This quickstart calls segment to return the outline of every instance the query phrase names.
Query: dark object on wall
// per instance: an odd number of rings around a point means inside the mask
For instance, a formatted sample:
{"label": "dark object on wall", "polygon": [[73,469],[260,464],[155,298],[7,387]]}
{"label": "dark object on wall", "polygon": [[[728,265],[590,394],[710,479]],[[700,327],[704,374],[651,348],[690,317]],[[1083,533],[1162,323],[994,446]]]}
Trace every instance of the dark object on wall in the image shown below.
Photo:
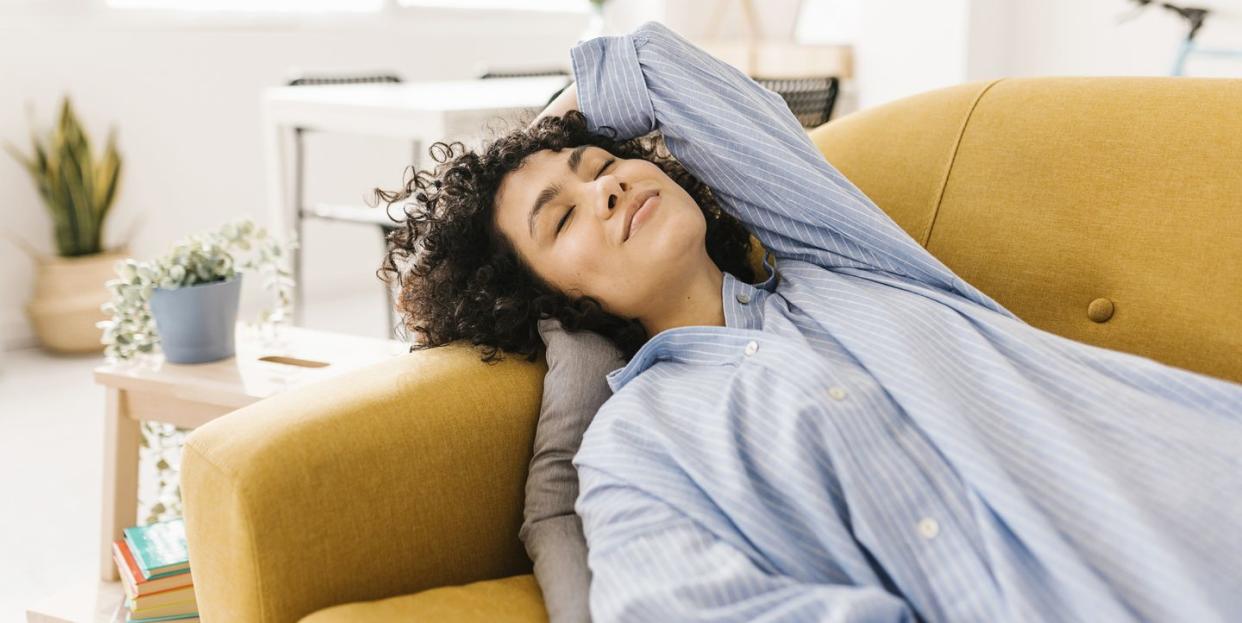
{"label": "dark object on wall", "polygon": [[[1186,38],[1187,42],[1193,41],[1197,33],[1204,23],[1210,12],[1208,8],[1184,7],[1160,1],[1159,5],[1183,18],[1187,23],[1189,29]],[[1132,0],[1137,6],[1137,10],[1128,16],[1124,16],[1120,21],[1128,21],[1144,8],[1155,3],[1151,0]]]}

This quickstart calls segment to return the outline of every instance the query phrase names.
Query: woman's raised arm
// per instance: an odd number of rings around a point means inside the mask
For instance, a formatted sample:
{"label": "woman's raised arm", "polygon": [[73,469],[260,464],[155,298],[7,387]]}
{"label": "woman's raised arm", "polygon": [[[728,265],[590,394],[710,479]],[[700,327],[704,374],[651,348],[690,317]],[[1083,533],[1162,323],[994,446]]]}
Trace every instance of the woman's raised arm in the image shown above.
{"label": "woman's raised arm", "polygon": [[779,95],[762,87],[739,70],[715,58],[659,23],[647,22],[628,35],[600,37],[580,43],[571,50],[578,104],[592,131],[611,126],[623,140],[659,129],[671,153],[694,175],[710,186],[723,208],[739,219],[774,254],[824,266],[884,271],[959,294],[1004,313],[1008,313],[959,278],[914,240],[825,159]]}
{"label": "woman's raised arm", "polygon": [[579,106],[577,94],[577,82],[570,84],[533,119],[530,124],[532,126],[544,117],[553,116],[562,116],[566,113],[572,110],[579,110]]}

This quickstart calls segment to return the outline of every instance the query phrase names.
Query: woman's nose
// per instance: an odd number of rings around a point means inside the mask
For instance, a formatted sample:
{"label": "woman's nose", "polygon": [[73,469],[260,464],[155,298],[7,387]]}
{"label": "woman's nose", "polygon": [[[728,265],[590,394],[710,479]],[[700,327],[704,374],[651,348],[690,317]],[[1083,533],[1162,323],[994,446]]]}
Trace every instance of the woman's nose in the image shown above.
{"label": "woman's nose", "polygon": [[599,197],[596,203],[600,219],[609,219],[614,212],[616,208],[620,206],[623,198],[628,189],[628,184],[622,182],[612,175],[607,175],[597,180]]}

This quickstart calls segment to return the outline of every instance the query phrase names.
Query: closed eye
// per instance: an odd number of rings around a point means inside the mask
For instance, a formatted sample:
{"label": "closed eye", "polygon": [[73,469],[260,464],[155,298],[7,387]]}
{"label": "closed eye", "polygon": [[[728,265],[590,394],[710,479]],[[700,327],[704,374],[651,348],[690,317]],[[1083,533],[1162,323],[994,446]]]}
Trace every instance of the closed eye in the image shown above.
{"label": "closed eye", "polygon": [[598,179],[606,169],[610,166],[615,162],[615,158],[609,158],[600,169],[594,179]]}
{"label": "closed eye", "polygon": [[[556,229],[557,235],[562,230],[570,215],[576,206],[571,206],[559,222]],[[594,179],[598,179],[608,167],[615,163],[615,158],[610,158],[605,162],[596,175]]]}

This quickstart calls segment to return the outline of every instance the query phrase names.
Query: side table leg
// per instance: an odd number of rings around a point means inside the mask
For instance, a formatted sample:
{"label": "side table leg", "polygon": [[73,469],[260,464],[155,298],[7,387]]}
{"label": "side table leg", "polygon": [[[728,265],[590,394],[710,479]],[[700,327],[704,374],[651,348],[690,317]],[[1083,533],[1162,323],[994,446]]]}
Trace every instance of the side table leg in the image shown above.
{"label": "side table leg", "polygon": [[115,581],[119,579],[112,555],[111,546],[112,542],[123,537],[122,530],[135,524],[137,515],[139,451],[140,434],[139,422],[131,418],[126,407],[126,396],[121,389],[107,387],[106,392],[106,408],[104,433],[101,552],[101,578],[105,581]]}

